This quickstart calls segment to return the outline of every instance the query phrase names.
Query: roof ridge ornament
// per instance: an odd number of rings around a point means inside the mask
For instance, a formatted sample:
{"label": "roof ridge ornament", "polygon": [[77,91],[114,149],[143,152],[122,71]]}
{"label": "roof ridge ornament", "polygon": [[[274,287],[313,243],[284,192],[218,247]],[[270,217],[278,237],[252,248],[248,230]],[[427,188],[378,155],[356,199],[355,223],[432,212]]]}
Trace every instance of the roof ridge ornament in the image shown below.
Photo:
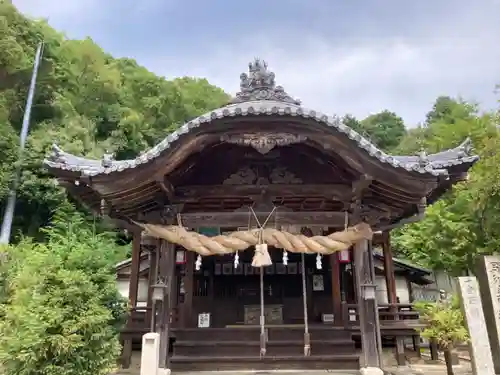
{"label": "roof ridge ornament", "polygon": [[275,79],[275,74],[268,69],[268,65],[265,61],[255,57],[254,61],[249,63],[249,73],[242,73],[240,76],[240,90],[230,102],[232,104],[260,100],[273,100],[297,105],[301,104],[300,100],[295,99],[286,93],[282,86],[276,86]]}
{"label": "roof ridge ornament", "polygon": [[101,165],[105,168],[109,168],[112,166],[113,162],[115,159],[115,154],[110,152],[106,150],[101,159]]}
{"label": "roof ridge ornament", "polygon": [[422,147],[418,153],[417,154],[419,158],[419,165],[422,167],[429,165],[430,161],[427,153],[423,147]]}
{"label": "roof ridge ornament", "polygon": [[457,147],[458,151],[457,155],[459,159],[469,156],[472,153],[473,149],[472,141],[470,137],[468,137]]}
{"label": "roof ridge ornament", "polygon": [[66,161],[64,157],[65,153],[57,144],[53,143],[51,147],[51,152],[49,156],[49,160],[59,163],[64,164],[66,164]]}

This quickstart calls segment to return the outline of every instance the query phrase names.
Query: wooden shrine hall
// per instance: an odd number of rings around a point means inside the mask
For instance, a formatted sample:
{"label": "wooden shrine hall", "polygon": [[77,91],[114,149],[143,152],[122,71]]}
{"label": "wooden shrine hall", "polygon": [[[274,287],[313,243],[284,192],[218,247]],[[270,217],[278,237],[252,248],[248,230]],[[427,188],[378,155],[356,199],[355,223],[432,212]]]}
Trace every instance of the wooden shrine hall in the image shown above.
{"label": "wooden shrine hall", "polygon": [[[275,83],[275,76],[263,61],[254,60],[240,77],[240,91],[227,105],[190,121],[133,160],[115,160],[110,154],[97,161],[69,154],[55,146],[45,165],[70,194],[94,210],[115,220],[116,225],[133,232],[130,294],[131,316],[122,334],[125,363],[130,355],[133,340],[139,341],[142,334],[153,330],[160,333],[160,366],[174,370],[295,369],[380,368],[382,336],[413,335],[419,326],[414,311],[398,304],[389,235],[391,229],[422,219],[427,205],[435,201],[454,184],[465,179],[469,168],[478,160],[467,141],[453,149],[428,155],[424,152],[414,156],[392,156],[378,149],[373,143],[342,123],[339,118],[305,108]],[[382,244],[388,304],[381,307],[376,301],[372,249],[374,243]],[[139,279],[145,257],[149,260],[147,306],[138,306]],[[361,351],[356,349],[355,341],[361,341]]]}

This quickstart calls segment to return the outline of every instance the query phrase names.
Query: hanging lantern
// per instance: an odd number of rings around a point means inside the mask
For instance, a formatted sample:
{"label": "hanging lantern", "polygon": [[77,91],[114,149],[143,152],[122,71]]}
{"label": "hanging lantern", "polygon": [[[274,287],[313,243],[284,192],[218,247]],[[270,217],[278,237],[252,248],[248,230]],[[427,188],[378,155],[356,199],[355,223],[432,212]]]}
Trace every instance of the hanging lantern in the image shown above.
{"label": "hanging lantern", "polygon": [[376,285],[374,284],[362,284],[361,286],[361,290],[363,299],[368,300],[375,300],[376,298]]}
{"label": "hanging lantern", "polygon": [[186,254],[184,250],[178,250],[176,253],[176,263],[177,265],[181,264],[185,264],[186,262]]}
{"label": "hanging lantern", "polygon": [[338,253],[338,257],[339,263],[346,264],[351,262],[349,250],[343,250]]}
{"label": "hanging lantern", "polygon": [[162,279],[160,277],[156,284],[151,285],[152,291],[152,299],[155,301],[159,301],[163,300],[167,289],[167,283]]}

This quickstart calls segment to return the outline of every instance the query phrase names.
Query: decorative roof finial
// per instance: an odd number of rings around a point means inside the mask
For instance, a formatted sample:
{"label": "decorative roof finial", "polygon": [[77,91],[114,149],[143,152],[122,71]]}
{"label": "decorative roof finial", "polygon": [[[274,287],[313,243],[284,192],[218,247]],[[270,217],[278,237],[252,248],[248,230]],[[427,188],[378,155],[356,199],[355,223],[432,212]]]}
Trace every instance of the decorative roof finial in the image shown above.
{"label": "decorative roof finial", "polygon": [[429,159],[427,154],[424,148],[422,147],[418,153],[419,161],[419,165],[423,167],[429,164]]}
{"label": "decorative roof finial", "polygon": [[113,153],[105,152],[101,160],[101,164],[103,167],[108,168],[112,166],[112,163],[114,159],[114,155]]}
{"label": "decorative roof finial", "polygon": [[459,145],[457,149],[458,149],[457,156],[460,159],[470,155],[473,149],[472,144],[471,138],[467,138],[463,143]]}
{"label": "decorative roof finial", "polygon": [[254,61],[249,63],[249,73],[242,73],[240,76],[240,90],[231,101],[231,103],[239,103],[260,100],[271,100],[289,103],[296,105],[300,105],[302,103],[298,100],[294,99],[285,92],[282,86],[276,86],[274,73],[268,70],[268,66],[266,62],[255,57]]}
{"label": "decorative roof finial", "polygon": [[66,161],[64,157],[65,155],[64,151],[62,151],[62,149],[55,144],[52,144],[52,151],[48,158],[50,161],[63,164],[66,164]]}

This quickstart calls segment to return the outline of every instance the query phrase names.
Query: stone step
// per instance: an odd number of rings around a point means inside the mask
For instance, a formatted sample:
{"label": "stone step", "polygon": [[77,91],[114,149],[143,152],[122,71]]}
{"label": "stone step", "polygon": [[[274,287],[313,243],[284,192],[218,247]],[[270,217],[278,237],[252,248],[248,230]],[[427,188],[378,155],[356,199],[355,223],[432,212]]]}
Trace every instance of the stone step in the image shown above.
{"label": "stone step", "polygon": [[171,359],[170,364],[172,372],[189,371],[259,371],[282,370],[328,370],[332,369],[337,370],[354,370],[359,369],[359,354],[334,354],[326,356],[312,355],[307,357],[294,355],[295,356],[266,356],[262,358],[255,356],[180,356],[174,355]]}
{"label": "stone step", "polygon": [[250,340],[259,341],[260,337],[260,332],[258,328],[206,328],[202,329],[198,328],[188,328],[186,329],[176,329],[174,332],[176,341],[245,341]]}
{"label": "stone step", "polygon": [[[202,329],[198,328],[176,329],[174,334],[177,341],[260,341],[260,327],[254,326],[250,327],[242,326],[243,327],[219,328],[206,328]],[[304,327],[287,327],[272,327],[266,328],[267,336],[269,341],[303,340],[304,336]],[[352,338],[352,333],[346,330],[329,326],[323,327],[314,327],[309,330],[310,336],[312,340],[338,340],[342,339],[349,340]]]}
{"label": "stone step", "polygon": [[[312,341],[313,340],[342,340],[340,339],[351,340],[352,338],[352,333],[344,329],[339,329],[331,327],[325,326],[327,327],[316,327],[308,330]],[[284,328],[268,328],[268,340],[303,340],[304,336],[304,327],[288,328],[282,327]]]}
{"label": "stone step", "polygon": [[[177,341],[174,345],[174,355],[185,356],[211,356],[224,355],[243,356],[251,354],[257,355],[260,351],[260,341],[255,341]],[[343,354],[350,354],[355,352],[355,343],[351,340],[343,340],[331,340],[311,341],[311,354],[316,355]],[[266,343],[267,355],[273,356],[288,355],[303,355],[304,349],[304,344],[303,340],[297,340],[293,341],[288,340],[284,341],[270,341]]]}

